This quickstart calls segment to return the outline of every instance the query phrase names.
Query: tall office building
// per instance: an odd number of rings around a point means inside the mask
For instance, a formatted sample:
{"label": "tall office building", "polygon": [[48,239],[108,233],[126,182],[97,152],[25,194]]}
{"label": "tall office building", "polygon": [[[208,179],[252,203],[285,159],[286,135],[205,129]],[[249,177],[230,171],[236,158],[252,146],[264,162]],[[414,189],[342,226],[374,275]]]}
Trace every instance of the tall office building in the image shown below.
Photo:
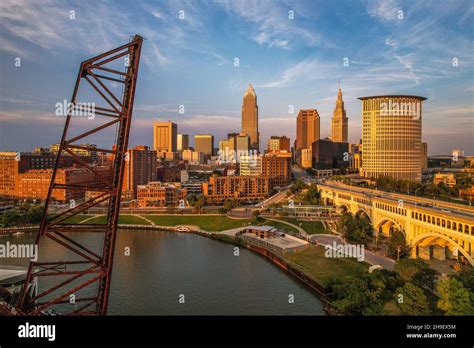
{"label": "tall office building", "polygon": [[271,136],[267,143],[267,151],[286,151],[290,152],[290,139],[285,136],[280,137],[278,136]]}
{"label": "tall office building", "polygon": [[181,151],[185,150],[189,148],[189,135],[187,134],[177,134],[177,151]]}
{"label": "tall office building", "polygon": [[297,119],[297,127],[296,150],[305,149],[310,148],[313,142],[320,139],[320,118],[317,109],[308,109],[306,110],[300,110]]}
{"label": "tall office building", "polygon": [[361,97],[362,103],[362,143],[363,147],[362,160],[362,174],[366,177],[373,178],[388,176],[398,179],[420,181],[422,168],[422,144],[421,140],[422,128],[422,102],[427,98],[416,96],[402,95]]}
{"label": "tall office building", "polygon": [[270,180],[272,188],[277,187],[283,187],[289,185],[291,181],[291,156],[292,156],[290,152],[271,152],[265,154],[262,159],[262,177],[268,177]]}
{"label": "tall office building", "polygon": [[157,152],[151,149],[147,146],[137,146],[127,151],[122,190],[127,197],[136,197],[137,185],[144,185],[156,180],[157,176]]}
{"label": "tall office building", "polygon": [[153,134],[154,143],[153,150],[160,152],[177,152],[177,125],[170,121],[166,122],[154,122],[153,126],[154,136]]}
{"label": "tall office building", "polygon": [[260,155],[248,155],[246,156],[241,156],[240,159],[240,175],[243,176],[258,176],[262,175],[262,156]]}
{"label": "tall office building", "polygon": [[200,152],[204,154],[204,155],[211,156],[213,155],[214,139],[213,135],[205,134],[196,134],[194,138],[194,148],[196,152]]}
{"label": "tall office building", "polygon": [[428,168],[428,144],[425,142],[423,142],[422,145],[422,169]]}
{"label": "tall office building", "polygon": [[243,97],[242,114],[242,133],[247,134],[250,138],[250,149],[259,150],[259,143],[258,120],[258,112],[257,97],[253,88],[250,83]]}
{"label": "tall office building", "polygon": [[236,136],[236,151],[239,151],[243,153],[245,151],[249,151],[250,147],[250,138],[247,134],[241,133],[240,134]]}
{"label": "tall office building", "polygon": [[239,135],[236,133],[229,133],[227,139],[221,140],[219,143],[219,150],[222,154],[227,153],[232,153],[234,156],[233,152],[236,151],[236,137]]}
{"label": "tall office building", "polygon": [[340,88],[339,88],[337,97],[336,106],[333,113],[332,122],[332,135],[331,140],[335,143],[348,143],[348,119],[346,116],[346,111],[344,107],[344,103],[342,97],[342,92]]}

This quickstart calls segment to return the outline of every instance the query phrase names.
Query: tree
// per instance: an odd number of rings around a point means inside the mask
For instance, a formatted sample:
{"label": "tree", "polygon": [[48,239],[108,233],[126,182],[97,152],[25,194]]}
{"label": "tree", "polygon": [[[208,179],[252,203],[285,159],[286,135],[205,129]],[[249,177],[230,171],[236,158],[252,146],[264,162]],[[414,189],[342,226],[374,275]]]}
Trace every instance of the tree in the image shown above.
{"label": "tree", "polygon": [[192,198],[188,199],[189,204],[194,207],[195,207],[199,214],[200,214],[203,208],[206,203],[206,200],[204,196],[202,195],[198,195],[200,196],[192,196]]}
{"label": "tree", "polygon": [[258,221],[263,221],[263,218],[260,216],[261,214],[259,210],[254,210],[252,213],[253,217]]}
{"label": "tree", "polygon": [[296,179],[292,186],[291,185],[290,190],[291,194],[294,194],[302,190],[302,189],[306,188],[306,183],[305,185],[304,181],[299,178],[297,179]]}
{"label": "tree", "polygon": [[406,242],[405,234],[398,230],[394,230],[390,235],[388,242],[388,255],[396,259],[399,258],[404,258],[408,256],[409,254],[409,249]]}
{"label": "tree", "polygon": [[234,207],[233,201],[231,200],[226,200],[226,201],[224,205],[224,210],[227,212],[233,209]]}
{"label": "tree", "polygon": [[429,305],[426,296],[421,288],[409,282],[403,286],[397,289],[395,293],[396,299],[397,304],[400,309],[402,315],[429,315]]}
{"label": "tree", "polygon": [[469,267],[463,267],[460,272],[456,273],[452,276],[454,278],[463,284],[464,287],[468,289],[471,293],[472,296],[474,296],[474,267],[473,267],[467,266]]}
{"label": "tree", "polygon": [[437,286],[437,290],[440,296],[440,299],[437,304],[440,309],[444,311],[446,315],[474,315],[474,306],[472,296],[467,288],[465,288],[461,282],[454,278],[447,277],[449,278],[440,279]]}
{"label": "tree", "polygon": [[341,217],[337,225],[338,231],[344,235],[346,239],[353,243],[360,243],[365,244],[373,233],[371,224],[369,220],[363,216],[359,215],[354,216],[349,213],[344,213]]}
{"label": "tree", "polygon": [[419,287],[423,288],[425,287],[434,291],[436,278],[438,273],[434,270],[429,267],[428,263],[420,259],[404,259],[396,262],[394,269],[400,276],[402,280],[406,282],[410,282]]}
{"label": "tree", "polygon": [[383,302],[380,298],[381,289],[374,289],[370,288],[367,279],[350,276],[341,278],[333,277],[329,279],[327,287],[328,292],[328,296],[331,300],[331,304],[335,309],[344,314],[371,315],[375,315],[382,314],[383,310]]}
{"label": "tree", "polygon": [[304,200],[308,202],[312,205],[316,205],[320,203],[320,199],[321,197],[320,193],[315,184],[312,184],[307,191],[305,196]]}

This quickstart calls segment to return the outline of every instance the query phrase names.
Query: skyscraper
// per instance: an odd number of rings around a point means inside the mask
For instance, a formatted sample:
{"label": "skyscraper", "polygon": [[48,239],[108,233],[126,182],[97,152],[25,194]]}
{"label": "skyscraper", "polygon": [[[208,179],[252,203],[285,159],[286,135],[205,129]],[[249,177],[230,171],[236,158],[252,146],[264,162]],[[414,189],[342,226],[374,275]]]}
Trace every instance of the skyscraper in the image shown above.
{"label": "skyscraper", "polygon": [[185,150],[189,148],[189,135],[187,134],[177,134],[177,151],[181,151]]}
{"label": "skyscraper", "polygon": [[297,119],[297,129],[296,150],[305,149],[310,148],[313,142],[320,139],[320,118],[317,109],[308,109],[306,110],[300,110]]}
{"label": "skyscraper", "polygon": [[127,154],[125,164],[124,176],[122,190],[126,195],[136,197],[137,185],[144,185],[156,180],[157,170],[157,154],[155,150],[150,150],[148,146],[136,146],[133,148],[127,150]]}
{"label": "skyscraper", "polygon": [[348,143],[348,119],[346,116],[346,111],[344,107],[344,103],[342,97],[342,93],[341,88],[339,88],[337,97],[336,106],[333,113],[332,122],[332,135],[331,140],[335,143]]}
{"label": "skyscraper", "polygon": [[259,150],[259,143],[258,120],[258,112],[257,97],[253,88],[250,83],[243,97],[242,114],[242,133],[246,133],[250,138],[250,148],[255,150]]}
{"label": "skyscraper", "polygon": [[423,97],[403,95],[361,97],[362,103],[362,143],[363,147],[362,158],[362,173],[364,177],[375,178],[383,176],[388,176],[398,179],[420,181],[422,168],[422,153],[421,130],[422,101],[427,99]]}
{"label": "skyscraper", "polygon": [[159,152],[177,152],[177,125],[169,121],[167,122],[154,122],[153,128],[154,134],[153,138],[154,140],[154,144],[153,149]]}
{"label": "skyscraper", "polygon": [[196,135],[195,136],[194,147],[195,151],[203,153],[204,155],[211,156],[213,155],[214,139],[213,135],[205,134],[198,134]]}

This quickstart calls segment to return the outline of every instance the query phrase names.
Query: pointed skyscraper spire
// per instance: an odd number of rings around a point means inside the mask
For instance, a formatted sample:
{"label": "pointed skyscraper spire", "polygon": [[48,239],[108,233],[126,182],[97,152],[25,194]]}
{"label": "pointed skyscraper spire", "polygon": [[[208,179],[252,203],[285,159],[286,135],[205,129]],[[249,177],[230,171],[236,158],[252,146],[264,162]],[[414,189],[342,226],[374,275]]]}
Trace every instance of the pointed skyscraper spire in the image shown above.
{"label": "pointed skyscraper spire", "polygon": [[246,94],[251,94],[255,95],[255,92],[251,83],[250,82],[245,93]]}
{"label": "pointed skyscraper spire", "polygon": [[332,134],[331,138],[333,142],[340,142],[344,143],[348,142],[348,119],[346,116],[346,112],[344,107],[344,103],[342,97],[342,91],[338,80],[338,85],[339,85],[336,103],[336,107],[335,107],[332,119]]}

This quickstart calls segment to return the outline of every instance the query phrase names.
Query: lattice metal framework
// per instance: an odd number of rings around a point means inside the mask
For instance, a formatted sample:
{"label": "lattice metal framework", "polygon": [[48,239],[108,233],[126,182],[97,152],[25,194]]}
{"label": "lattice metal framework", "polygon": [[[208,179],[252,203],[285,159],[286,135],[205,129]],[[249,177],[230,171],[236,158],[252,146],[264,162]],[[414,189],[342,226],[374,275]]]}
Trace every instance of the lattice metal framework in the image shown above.
{"label": "lattice metal framework", "polygon": [[[87,60],[81,63],[71,100],[73,107],[68,111],[47,197],[44,212],[36,240],[41,250],[42,244],[51,243],[48,239],[58,243],[62,250],[55,255],[47,255],[49,260],[32,262],[30,264],[23,289],[19,299],[19,310],[28,315],[42,315],[52,310],[62,314],[81,315],[105,315],[107,310],[121,197],[121,192],[134,100],[143,37],[136,34],[129,43]],[[94,151],[107,154],[113,159],[111,171],[106,175],[98,171],[96,166],[83,160],[73,149],[88,149],[75,143],[95,133],[101,133],[115,126],[115,145],[110,149],[99,148]],[[107,106],[95,106],[94,128],[72,137],[68,137],[68,131],[72,131],[71,121],[73,111],[81,104],[77,100],[81,82],[90,84],[95,97]],[[58,183],[57,176],[62,156],[72,156],[76,164],[87,169],[95,179],[85,184]],[[75,204],[60,212],[53,212],[53,190],[66,190],[95,191],[96,196],[88,200]],[[106,224],[79,224],[69,223],[73,217],[101,203],[107,205]],[[93,247],[84,245],[79,237],[85,233],[100,234],[101,245]],[[33,293],[31,285],[35,279],[43,285]],[[123,86],[121,95],[113,91],[111,84]],[[125,71],[120,71],[115,67],[119,62]],[[108,120],[99,126],[95,121]],[[71,305],[72,296],[75,300],[75,304]]]}

